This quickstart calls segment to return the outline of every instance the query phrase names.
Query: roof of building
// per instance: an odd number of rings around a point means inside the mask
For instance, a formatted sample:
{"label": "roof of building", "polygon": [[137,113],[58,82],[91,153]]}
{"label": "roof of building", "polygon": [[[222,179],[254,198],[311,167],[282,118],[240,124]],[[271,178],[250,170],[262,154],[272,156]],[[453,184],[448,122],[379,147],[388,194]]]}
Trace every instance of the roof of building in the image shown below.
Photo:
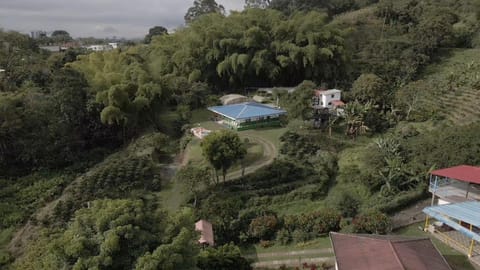
{"label": "roof of building", "polygon": [[476,201],[469,201],[465,202],[449,204],[428,207],[423,210],[426,214],[437,213],[452,218],[458,221],[460,220],[478,227],[480,227],[480,202]]}
{"label": "roof of building", "polygon": [[454,167],[441,169],[433,171],[430,173],[433,175],[439,176],[446,177],[457,180],[470,183],[480,184],[480,167],[471,166],[467,165],[460,165]]}
{"label": "roof of building", "polygon": [[195,223],[195,230],[200,232],[201,236],[198,242],[202,244],[206,243],[212,246],[214,245],[214,239],[213,228],[211,223],[205,220],[200,220]]}
{"label": "roof of building", "polygon": [[229,94],[221,97],[220,100],[221,101],[223,105],[235,104],[236,103],[246,102],[248,99],[247,97],[239,94]]}
{"label": "roof of building", "polygon": [[315,95],[319,96],[322,95],[328,95],[332,94],[341,93],[341,90],[335,89],[323,90],[325,89],[317,89],[319,90],[315,90]]}
{"label": "roof of building", "polygon": [[343,101],[339,100],[334,100],[333,99],[332,104],[337,107],[345,106],[345,103]]}
{"label": "roof of building", "polygon": [[285,114],[286,111],[258,103],[254,102],[247,102],[243,103],[235,104],[220,106],[216,106],[210,107],[207,109],[230,119],[235,120],[245,119],[264,116],[268,116],[281,114]]}
{"label": "roof of building", "polygon": [[348,270],[352,269],[359,270],[411,270],[409,269],[422,270],[432,269],[441,270],[451,270],[451,268],[443,257],[435,247],[429,238],[411,238],[395,236],[361,235],[334,233],[330,233],[338,269],[339,270]]}

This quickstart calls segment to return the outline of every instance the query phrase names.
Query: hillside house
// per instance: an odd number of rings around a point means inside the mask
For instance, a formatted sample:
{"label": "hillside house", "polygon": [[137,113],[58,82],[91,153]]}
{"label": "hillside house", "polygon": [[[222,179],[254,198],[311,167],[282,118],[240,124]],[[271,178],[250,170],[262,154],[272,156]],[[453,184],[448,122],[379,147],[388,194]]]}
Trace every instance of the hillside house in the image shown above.
{"label": "hillside house", "polygon": [[208,109],[214,113],[215,120],[220,124],[225,125],[232,129],[240,131],[241,130],[252,129],[260,127],[279,126],[280,124],[280,117],[286,114],[286,111],[259,103],[253,102],[246,102],[243,103],[209,107]]}
{"label": "hillside house", "polygon": [[205,245],[214,246],[214,240],[213,227],[211,223],[205,220],[200,220],[195,223],[195,230],[200,232],[200,238],[198,241],[200,244]]}
{"label": "hillside house", "polygon": [[423,211],[426,215],[425,225],[424,230],[431,232],[435,236],[449,245],[466,254],[475,263],[480,265],[480,176],[480,167],[463,165],[432,171],[430,178],[429,190],[432,194],[432,202],[430,207],[426,207]]}
{"label": "hillside house", "polygon": [[387,269],[392,270],[404,270],[408,269],[423,270],[452,270],[445,259],[435,247],[429,238],[415,238],[387,235],[361,235],[337,233],[331,232],[330,237],[335,257],[335,270],[383,270]]}
{"label": "hillside house", "polygon": [[319,89],[314,91],[314,95],[312,99],[312,104],[313,108],[319,110],[327,108],[330,110],[334,110],[341,107],[345,105],[341,100],[341,90],[336,89],[332,89],[328,90]]}
{"label": "hillside house", "polygon": [[480,201],[480,167],[465,165],[458,166],[436,170],[431,172],[429,190],[432,194],[432,205],[436,204],[441,205],[466,201],[474,201],[472,200]]}
{"label": "hillside house", "polygon": [[246,102],[248,101],[248,97],[238,94],[229,94],[221,97],[220,100],[222,104],[223,105],[227,105],[241,103]]}

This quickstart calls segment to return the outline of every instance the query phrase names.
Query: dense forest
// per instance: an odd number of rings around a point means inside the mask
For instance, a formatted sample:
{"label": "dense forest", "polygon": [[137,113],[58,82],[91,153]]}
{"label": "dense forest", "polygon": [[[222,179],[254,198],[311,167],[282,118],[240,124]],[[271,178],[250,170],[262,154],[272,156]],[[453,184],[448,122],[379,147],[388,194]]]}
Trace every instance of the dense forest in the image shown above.
{"label": "dense forest", "polygon": [[[185,16],[186,25],[170,34],[162,27],[151,28],[143,43],[103,52],[91,52],[75,49],[52,53],[40,49],[37,41],[17,32],[0,31],[0,113],[0,269],[251,269],[243,251],[252,246],[286,246],[325,237],[331,231],[370,233],[389,233],[392,229],[390,216],[427,196],[428,173],[433,169],[462,164],[480,165],[479,117],[480,79],[480,2],[473,0],[321,0],[246,0],[244,11],[227,14],[214,0],[196,0]],[[272,138],[272,162],[248,172],[249,160],[257,158],[252,151],[260,147],[253,133],[220,132],[199,144],[187,131],[205,114],[205,107],[218,104],[220,95],[231,93],[251,95],[250,91],[262,87],[274,88],[273,99],[289,113],[281,128],[260,131],[263,141]],[[327,126],[316,128],[312,123],[315,116],[311,106],[312,91],[319,88],[340,88],[346,105],[344,115],[328,121]],[[198,219],[208,219],[214,226],[216,247],[206,248],[197,245],[198,235],[193,226]],[[196,142],[203,151],[204,159],[185,161],[187,154],[192,154]],[[236,170],[243,171],[236,178],[228,174]],[[280,87],[293,87],[296,91],[282,91]],[[222,156],[213,154],[229,147]]]}

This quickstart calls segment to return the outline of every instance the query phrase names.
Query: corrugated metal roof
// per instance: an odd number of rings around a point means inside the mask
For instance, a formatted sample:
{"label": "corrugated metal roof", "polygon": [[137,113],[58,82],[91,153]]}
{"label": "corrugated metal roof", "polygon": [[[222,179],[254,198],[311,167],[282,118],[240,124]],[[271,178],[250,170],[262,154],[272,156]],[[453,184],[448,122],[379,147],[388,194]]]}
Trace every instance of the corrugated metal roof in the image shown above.
{"label": "corrugated metal roof", "polygon": [[330,234],[337,264],[339,270],[349,270],[353,269],[358,270],[403,270],[407,269],[424,270],[430,269],[443,270],[452,270],[443,257],[433,245],[429,238],[411,238],[391,236],[365,235],[356,235],[336,233],[330,233]]}
{"label": "corrugated metal roof", "polygon": [[422,211],[428,214],[435,213],[468,223],[478,227],[480,227],[480,202],[474,201],[469,201],[467,202],[457,203],[442,205],[434,206],[426,208]]}
{"label": "corrugated metal roof", "polygon": [[245,102],[247,103],[234,104],[221,106],[217,106],[209,107],[208,110],[224,116],[231,119],[236,120],[252,118],[257,117],[274,115],[281,114],[285,114],[286,111],[278,109],[261,104],[253,102]]}
{"label": "corrugated metal roof", "polygon": [[451,178],[452,179],[459,180],[464,182],[480,184],[480,167],[471,166],[467,165],[460,165],[454,167],[441,169],[433,171],[430,173],[433,175]]}

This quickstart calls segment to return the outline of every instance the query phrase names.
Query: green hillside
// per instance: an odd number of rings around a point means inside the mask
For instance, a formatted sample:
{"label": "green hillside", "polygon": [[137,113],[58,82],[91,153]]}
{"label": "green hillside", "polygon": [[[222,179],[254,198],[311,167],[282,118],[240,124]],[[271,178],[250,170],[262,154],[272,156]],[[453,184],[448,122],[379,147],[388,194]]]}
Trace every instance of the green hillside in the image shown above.
{"label": "green hillside", "polygon": [[[93,53],[79,48],[56,53],[46,52],[39,47],[40,41],[19,33],[0,30],[0,239],[0,269],[27,269],[246,269],[271,265],[283,260],[294,266],[297,254],[319,264],[317,269],[329,269],[332,253],[327,235],[331,232],[392,234],[392,217],[427,197],[428,176],[432,169],[463,164],[480,165],[480,48],[480,4],[473,0],[406,0],[246,1],[249,8],[226,15],[215,1],[198,0],[188,13],[186,26],[168,34],[161,26],[153,27],[142,44],[126,43],[118,49]],[[221,96],[232,93],[252,96],[262,87],[272,88],[272,100],[289,113],[281,121],[282,127],[235,132],[215,122],[206,107],[219,105]],[[320,88],[340,89],[345,106],[337,111],[312,109],[312,97]],[[215,248],[200,248],[194,223],[200,219],[209,220],[214,228]],[[189,132],[195,126],[215,131],[205,139],[196,138]],[[466,257],[442,248],[445,255],[455,255],[455,264],[471,268]]]}

